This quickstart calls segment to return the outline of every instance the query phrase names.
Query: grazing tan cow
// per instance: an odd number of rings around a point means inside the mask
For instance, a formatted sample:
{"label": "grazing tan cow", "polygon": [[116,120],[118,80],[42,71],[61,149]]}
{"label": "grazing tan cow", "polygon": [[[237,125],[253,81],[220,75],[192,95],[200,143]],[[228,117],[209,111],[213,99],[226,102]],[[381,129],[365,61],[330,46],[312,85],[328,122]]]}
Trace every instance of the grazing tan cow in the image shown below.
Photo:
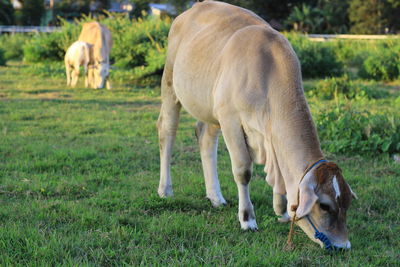
{"label": "grazing tan cow", "polygon": [[[172,150],[177,128],[181,105],[199,121],[196,132],[199,142],[207,195],[215,207],[226,203],[221,192],[217,174],[217,147],[218,137],[221,131],[230,155],[233,175],[238,188],[239,202],[238,218],[243,229],[257,230],[257,226],[253,206],[250,199],[248,185],[251,179],[252,163],[264,164],[268,183],[273,187],[274,197],[274,210],[284,221],[295,216],[299,219],[297,223],[313,241],[323,244],[314,235],[314,230],[308,218],[312,220],[315,226],[326,235],[335,247],[350,248],[345,220],[347,210],[351,200],[351,191],[336,164],[319,161],[323,156],[315,127],[304,95],[299,61],[287,39],[259,17],[248,10],[224,3],[211,1],[198,3],[175,19],[169,34],[169,47],[161,85],[162,105],[157,125],[159,133],[160,151],[160,180],[158,193],[162,198],[173,195],[170,169]],[[296,212],[290,209],[298,207]]]}
{"label": "grazing tan cow", "polygon": [[97,22],[90,22],[84,24],[81,32],[79,38],[80,41],[83,41],[93,45],[93,57],[91,62],[89,66],[88,76],[89,80],[89,85],[93,88],[104,88],[104,85],[106,85],[107,89],[111,89],[111,85],[109,80],[110,62],[110,54],[112,46],[112,39],[110,31],[103,25]]}
{"label": "grazing tan cow", "polygon": [[80,41],[76,41],[69,47],[65,55],[64,62],[65,62],[67,81],[67,85],[75,87],[77,83],[80,71],[80,66],[84,66],[85,78],[85,82],[86,88],[88,85],[88,81],[87,77],[88,67],[90,61],[91,47],[93,46],[85,42]]}

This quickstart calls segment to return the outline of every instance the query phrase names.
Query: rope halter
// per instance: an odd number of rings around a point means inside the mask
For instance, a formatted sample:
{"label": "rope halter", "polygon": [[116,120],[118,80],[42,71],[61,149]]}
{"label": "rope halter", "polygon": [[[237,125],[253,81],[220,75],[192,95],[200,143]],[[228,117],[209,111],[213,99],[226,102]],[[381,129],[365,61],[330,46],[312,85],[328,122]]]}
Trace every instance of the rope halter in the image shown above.
{"label": "rope halter", "polygon": [[[296,211],[299,203],[300,190],[299,188],[297,199],[298,199],[297,203],[298,203],[297,205],[292,205],[291,207],[291,211],[294,212],[293,218],[291,220],[290,231],[289,231],[287,243],[285,247],[285,250],[290,250],[294,249],[293,239],[294,233],[294,228],[295,222],[301,219],[302,218],[296,218]],[[323,233],[319,231],[318,230],[307,214],[306,218],[314,229],[315,233],[314,237],[322,242],[327,250],[332,250],[333,246],[328,237]],[[321,159],[308,166],[304,172],[300,180],[299,184],[299,186],[306,174],[313,168],[321,163],[326,162],[328,161],[324,159]]]}

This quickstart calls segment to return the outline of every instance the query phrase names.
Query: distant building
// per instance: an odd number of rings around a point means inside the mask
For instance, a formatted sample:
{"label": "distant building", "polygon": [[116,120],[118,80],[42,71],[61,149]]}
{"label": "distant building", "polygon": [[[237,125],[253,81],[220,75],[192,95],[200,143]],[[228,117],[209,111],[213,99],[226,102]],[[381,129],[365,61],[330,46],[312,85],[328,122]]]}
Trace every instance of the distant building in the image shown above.
{"label": "distant building", "polygon": [[178,14],[177,13],[176,10],[174,6],[170,4],[162,4],[150,3],[149,6],[150,15],[160,16],[165,15],[170,15],[174,16]]}
{"label": "distant building", "polygon": [[107,10],[110,12],[125,13],[129,13],[133,11],[135,6],[134,5],[134,4],[127,1],[124,1],[120,3],[118,2],[113,2],[110,4],[110,8]]}

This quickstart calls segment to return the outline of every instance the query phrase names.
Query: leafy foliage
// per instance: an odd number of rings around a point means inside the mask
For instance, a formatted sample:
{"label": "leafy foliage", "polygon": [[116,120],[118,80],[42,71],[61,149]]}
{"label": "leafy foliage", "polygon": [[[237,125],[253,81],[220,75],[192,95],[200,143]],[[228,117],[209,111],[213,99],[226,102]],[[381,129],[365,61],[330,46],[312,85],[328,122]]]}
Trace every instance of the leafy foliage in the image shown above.
{"label": "leafy foliage", "polygon": [[340,105],[336,109],[331,107],[318,113],[315,117],[319,135],[322,142],[322,146],[324,150],[334,153],[344,153],[348,154],[361,153],[368,153],[372,154],[381,153],[394,153],[400,151],[400,121],[395,119],[400,115],[397,113],[388,114],[380,113],[374,113],[364,108],[357,109],[353,106]]}
{"label": "leafy foliage", "polygon": [[45,11],[44,5],[42,0],[21,0],[22,4],[22,9],[17,11],[16,14],[16,19],[18,24],[21,25],[32,25],[36,26],[40,25],[41,21],[41,18]]}
{"label": "leafy foliage", "polygon": [[0,35],[0,49],[4,49],[4,55],[6,60],[21,60],[23,57],[23,46],[33,37],[29,34],[12,34],[10,35]]}
{"label": "leafy foliage", "polygon": [[360,77],[378,80],[391,80],[395,79],[400,78],[400,42],[388,42],[386,43],[381,43],[376,49],[371,51],[366,58],[361,67],[360,72]]}
{"label": "leafy foliage", "polygon": [[399,30],[400,24],[398,17],[400,10],[400,2],[395,0],[383,0],[379,1],[375,0],[351,0],[349,10],[349,17],[351,24],[351,32],[360,34],[375,34],[389,32],[396,32],[396,30]]}
{"label": "leafy foliage", "polygon": [[10,0],[0,0],[0,25],[12,25],[14,22],[14,12],[13,7]]}
{"label": "leafy foliage", "polygon": [[295,34],[287,34],[287,36],[298,56],[301,64],[302,72],[303,76],[309,78],[316,77],[320,77],[333,76],[340,75],[343,71],[343,67],[342,63],[338,61],[335,54],[334,47],[327,43],[318,43],[310,41],[305,37]]}
{"label": "leafy foliage", "polygon": [[65,18],[63,19],[68,19],[79,18],[83,15],[88,15],[93,9],[99,12],[104,9],[107,9],[110,1],[108,0],[99,0],[95,1],[85,0],[63,0],[59,1],[56,1],[55,6],[55,11],[56,15]]}
{"label": "leafy foliage", "polygon": [[316,85],[312,90],[308,90],[307,93],[310,97],[316,96],[323,99],[328,100],[332,100],[339,97],[343,97],[349,99],[359,99],[363,98],[372,99],[377,99],[382,98],[388,96],[388,93],[379,89],[375,84],[367,84],[364,82],[351,80],[348,75],[344,75],[340,77],[325,78],[327,79],[318,81]]}
{"label": "leafy foliage", "polygon": [[348,5],[347,1],[339,0],[319,0],[317,4],[310,5],[303,2],[300,6],[295,6],[288,17],[286,18],[285,23],[294,30],[309,33],[343,33],[347,32],[348,26],[347,11]]}
{"label": "leafy foliage", "polygon": [[6,60],[4,54],[4,49],[3,51],[0,47],[0,66],[4,66],[6,64]]}
{"label": "leafy foliage", "polygon": [[302,3],[301,7],[294,7],[291,13],[286,20],[286,24],[291,25],[295,31],[299,31],[308,33],[309,32],[318,32],[320,29],[324,19],[322,11],[316,7],[313,7]]}

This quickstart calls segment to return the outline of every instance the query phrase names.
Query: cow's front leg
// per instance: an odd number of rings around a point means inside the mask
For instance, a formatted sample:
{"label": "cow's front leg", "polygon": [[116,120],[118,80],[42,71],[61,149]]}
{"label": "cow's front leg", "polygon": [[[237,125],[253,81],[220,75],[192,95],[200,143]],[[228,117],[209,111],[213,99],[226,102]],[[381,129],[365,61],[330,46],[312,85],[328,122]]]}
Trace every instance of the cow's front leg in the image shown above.
{"label": "cow's front leg", "polygon": [[225,121],[221,121],[221,127],[225,142],[227,146],[230,155],[232,166],[232,170],[236,184],[237,184],[239,200],[239,207],[238,216],[242,229],[247,230],[258,230],[253,206],[250,199],[249,190],[249,183],[251,178],[252,168],[252,162],[245,139],[244,133],[240,122],[226,116],[220,116],[225,117]]}
{"label": "cow's front leg", "polygon": [[206,193],[207,197],[211,202],[214,207],[216,207],[227,204],[221,192],[220,185],[218,178],[217,169],[217,155],[218,139],[220,132],[220,127],[209,124],[206,124],[202,122],[198,122],[196,128],[196,135],[199,144],[204,175],[206,188]]}

